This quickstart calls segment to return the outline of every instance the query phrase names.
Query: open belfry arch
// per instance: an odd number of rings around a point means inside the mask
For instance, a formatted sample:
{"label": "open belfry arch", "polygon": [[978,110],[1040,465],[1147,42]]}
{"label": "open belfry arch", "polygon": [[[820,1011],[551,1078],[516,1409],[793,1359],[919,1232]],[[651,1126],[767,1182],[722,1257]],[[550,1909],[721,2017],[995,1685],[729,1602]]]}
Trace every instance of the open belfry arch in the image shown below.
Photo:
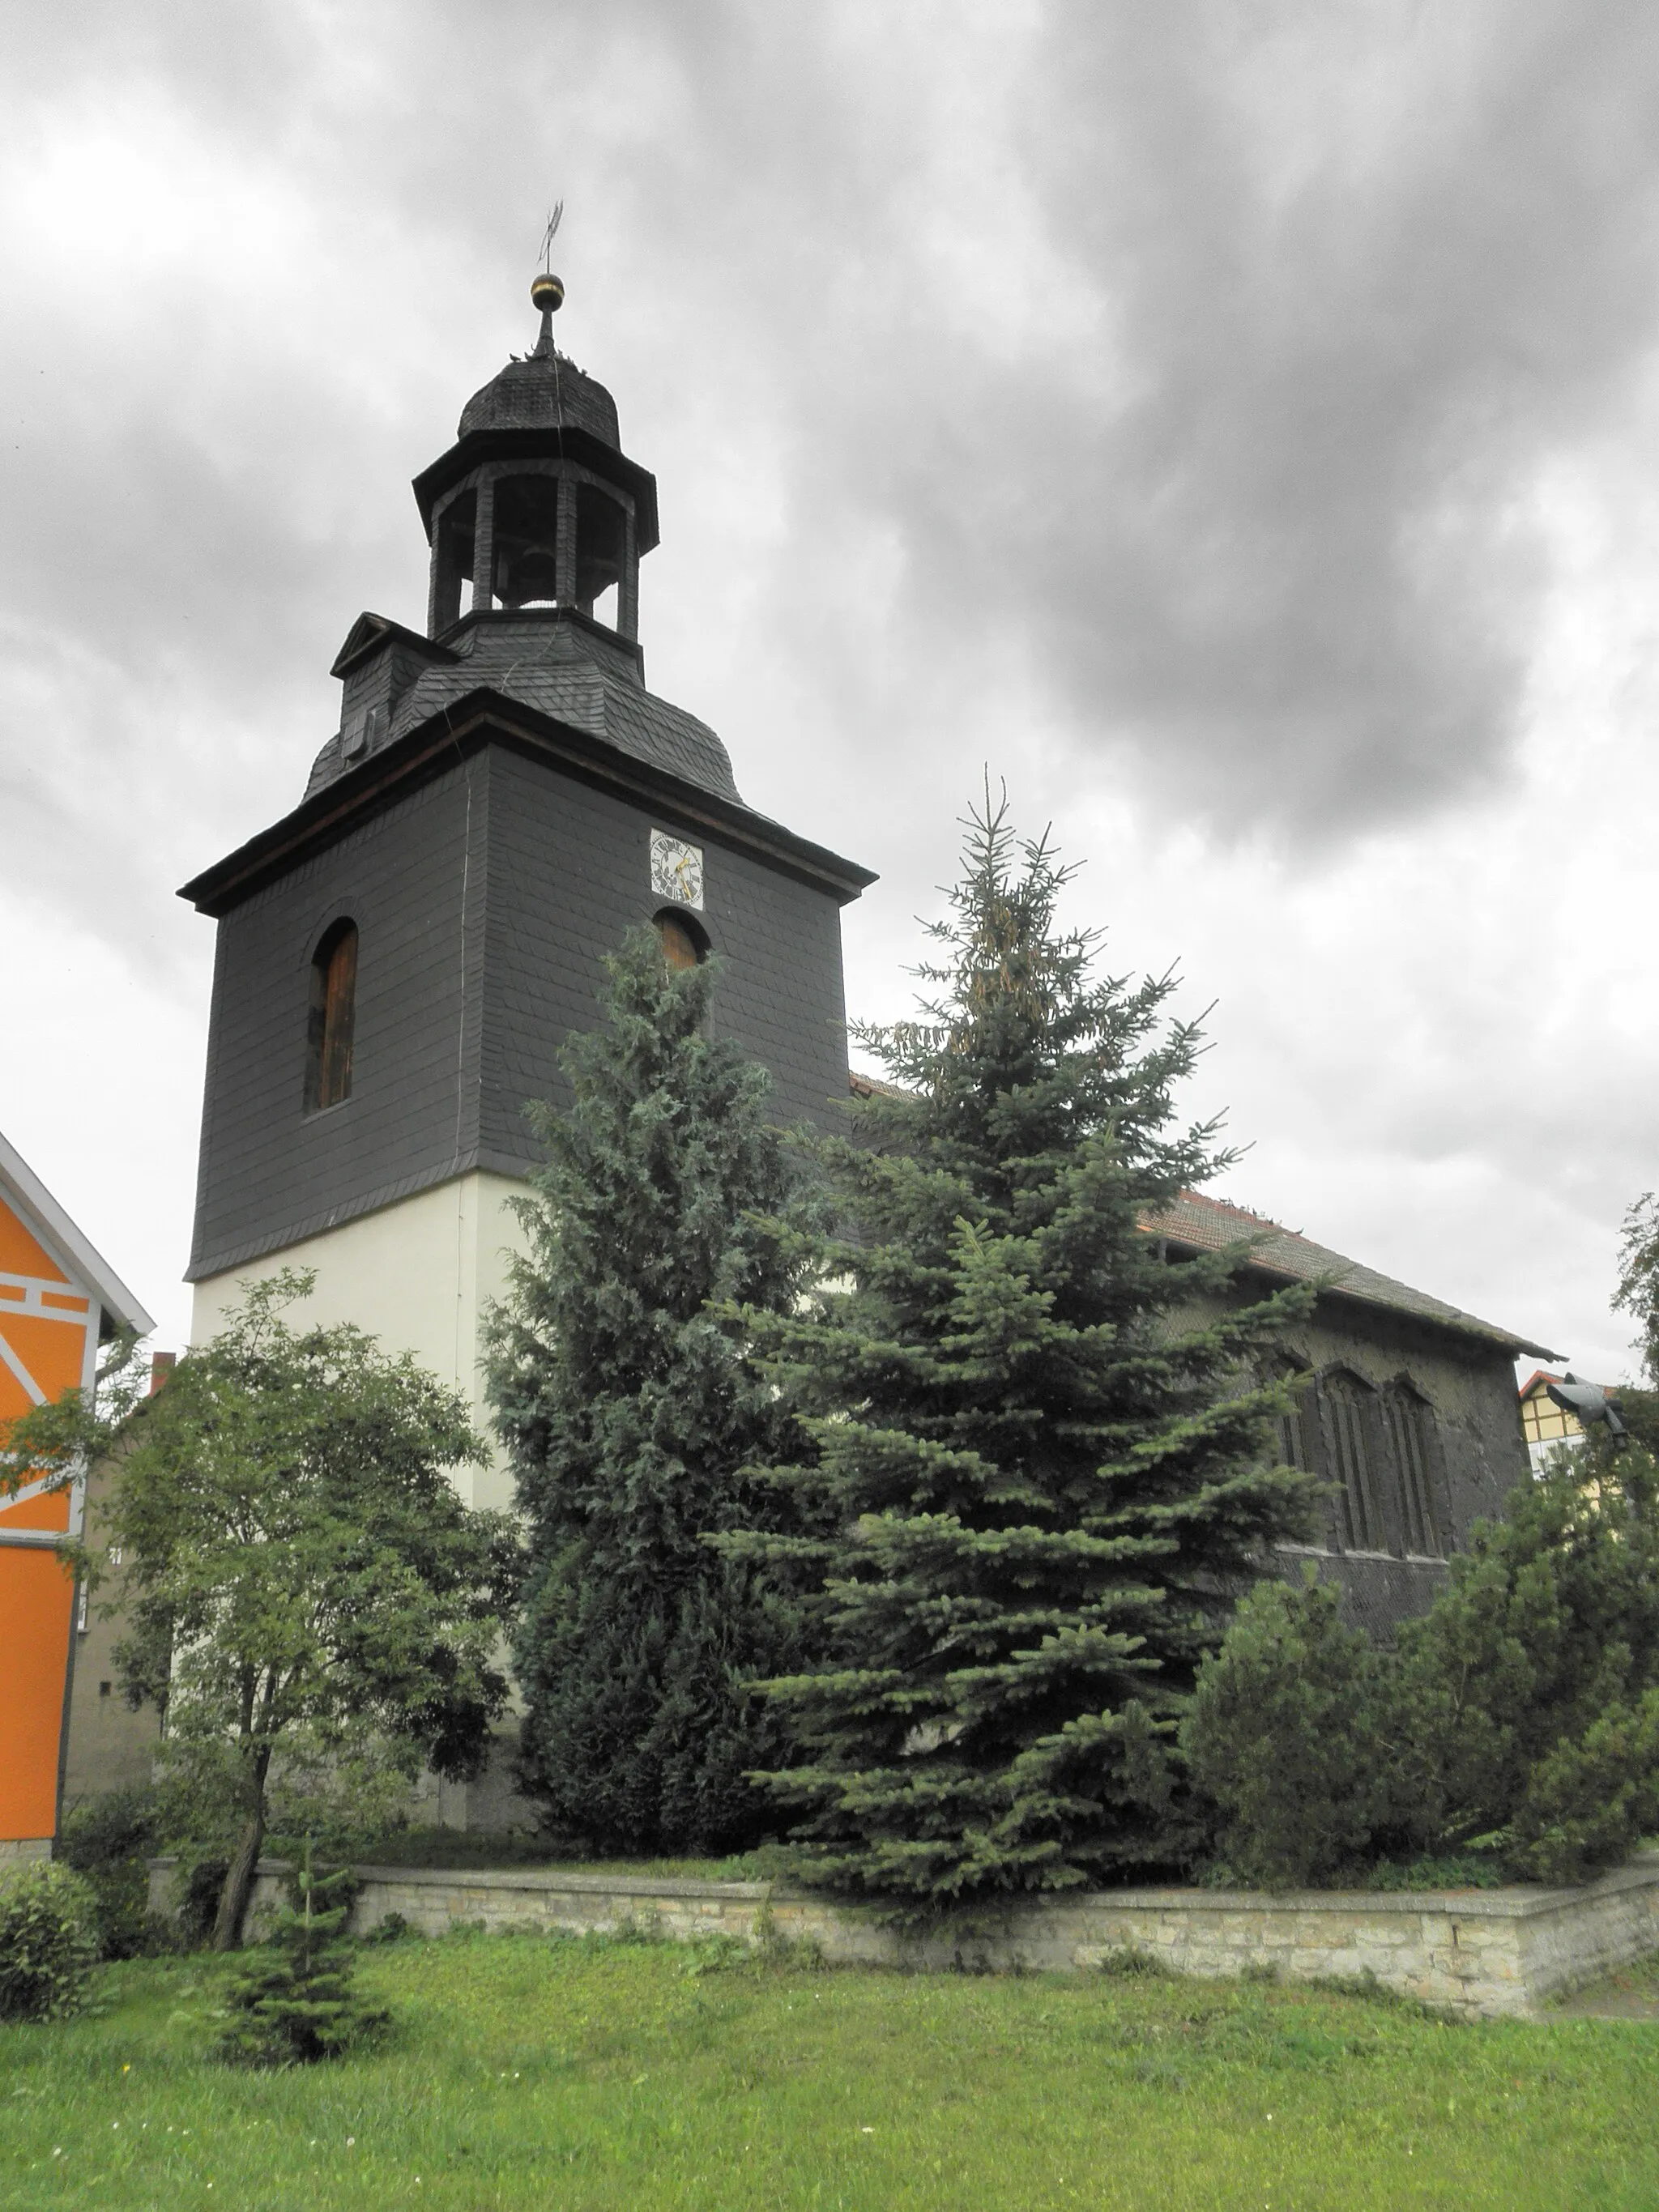
{"label": "open belfry arch", "polygon": [[[655,926],[671,962],[720,955],[726,966],[715,1018],[772,1073],[780,1120],[825,1117],[848,1088],[839,913],[874,877],[746,805],[716,732],[647,690],[639,631],[639,564],[659,542],[656,479],[623,451],[612,395],[553,345],[551,321],[563,288],[545,272],[532,289],[542,319],[537,341],[465,404],[453,445],[413,483],[430,558],[425,630],[366,612],[351,625],[333,668],[343,686],[339,726],[318,753],[300,805],[184,888],[218,929],[193,1251],[194,1341],[210,1339],[246,1279],[290,1264],[317,1271],[307,1319],[356,1322],[468,1394],[484,1425],[478,1365],[488,1302],[501,1293],[517,1228],[510,1206],[537,1155],[524,1105],[562,1095],[559,1047],[594,1021],[602,960],[633,925]],[[506,1473],[495,1465],[465,1479],[477,1504],[508,1503]]]}
{"label": "open belfry arch", "polygon": [[[48,1849],[58,1824],[63,1757],[80,1596],[58,1558],[64,1540],[82,1534],[85,1503],[84,1478],[58,1489],[24,1471],[21,1486],[0,1499],[0,1856]],[[143,1335],[154,1322],[5,1139],[0,1136],[0,1425],[73,1389],[93,1389],[100,1340],[125,1328]]]}

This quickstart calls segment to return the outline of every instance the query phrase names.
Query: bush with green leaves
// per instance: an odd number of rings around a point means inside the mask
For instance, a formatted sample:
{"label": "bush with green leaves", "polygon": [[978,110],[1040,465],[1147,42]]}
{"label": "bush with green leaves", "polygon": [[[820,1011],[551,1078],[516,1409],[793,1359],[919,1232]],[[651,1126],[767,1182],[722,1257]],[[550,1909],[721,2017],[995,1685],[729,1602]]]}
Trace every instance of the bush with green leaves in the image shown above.
{"label": "bush with green leaves", "polygon": [[97,1898],[90,1883],[68,1865],[39,1860],[18,1865],[0,1875],[0,2018],[40,2019],[64,2016],[79,2009],[100,1951]]}
{"label": "bush with green leaves", "polygon": [[1181,1730],[1192,1780],[1220,1808],[1219,1856],[1229,1872],[1268,1887],[1322,1884],[1355,1867],[1395,1814],[1389,1666],[1363,1632],[1341,1623],[1340,1587],[1316,1582],[1312,1568],[1302,1585],[1264,1582],[1243,1600],[1219,1651],[1200,1664],[1194,1705]]}
{"label": "bush with green leaves", "polygon": [[149,1858],[158,1849],[156,1803],[153,1790],[114,1790],[71,1808],[63,1819],[57,1849],[58,1858],[88,1879],[96,1897],[101,1956],[109,1960],[132,1958],[173,1948],[174,1936],[167,1922],[149,1909]]}
{"label": "bush with green leaves", "polygon": [[373,1945],[391,1945],[421,1937],[422,1932],[402,1914],[395,1910],[385,1914],[374,1926],[359,1939],[362,1943]]}
{"label": "bush with green leaves", "polygon": [[1659,1829],[1659,1687],[1632,1703],[1614,1701],[1576,1739],[1563,1738],[1529,1772],[1526,1791],[1509,1826],[1508,1857],[1517,1871],[1547,1881],[1574,1881],[1595,1867],[1623,1858],[1640,1838]]}
{"label": "bush with green leaves", "polygon": [[1467,1552],[1451,1559],[1447,1585],[1428,1614],[1401,1629],[1396,1729],[1415,1745],[1419,1765],[1418,1824],[1446,1849],[1487,1838],[1520,1874],[1547,1880],[1576,1880],[1626,1854],[1650,1820],[1659,1748],[1644,1716],[1649,1693],[1659,1686],[1659,1465],[1642,1447],[1598,1440],[1579,1454],[1564,1455],[1513,1492],[1501,1522],[1475,1524]]}
{"label": "bush with green leaves", "polygon": [[1195,1779],[1218,1808],[1218,1855],[1234,1872],[1272,1886],[1322,1881],[1392,1853],[1477,1854],[1526,1879],[1577,1882],[1622,1857],[1659,1824],[1659,1465],[1643,1447],[1597,1439],[1517,1487],[1501,1521],[1477,1523],[1431,1612],[1401,1626],[1397,1651],[1376,1651],[1340,1622],[1334,1590],[1265,1587],[1242,1604],[1218,1655],[1204,1670],[1185,1742]]}
{"label": "bush with green leaves", "polygon": [[453,1778],[479,1771],[507,1690],[495,1658],[518,1570],[518,1536],[506,1516],[467,1509],[450,1477],[483,1455],[465,1401],[404,1354],[392,1356],[355,1326],[290,1328],[284,1310],[313,1289],[313,1273],[285,1268],[246,1286],[213,1340],[181,1358],[163,1390],[141,1401],[70,1393],[12,1421],[3,1438],[13,1465],[40,1467],[62,1484],[84,1460],[109,1456],[103,1533],[125,1553],[115,1667],[125,1694],[150,1700],[166,1718],[157,1756],[161,1838],[202,1865],[216,1856],[227,1866],[212,1937],[220,1949],[236,1945],[265,1832],[318,1833],[323,1824],[371,1826],[401,1806],[422,1765]]}
{"label": "bush with green leaves", "polygon": [[314,1869],[308,1847],[293,1878],[293,1903],[280,1911],[265,1942],[248,1950],[226,1996],[231,2021],[220,2042],[221,2055],[237,2063],[264,2066],[307,2063],[337,2056],[376,2037],[390,2021],[389,2012],[369,2005],[355,1989],[355,1947],[344,1930],[358,1879],[349,1868],[325,1874]]}

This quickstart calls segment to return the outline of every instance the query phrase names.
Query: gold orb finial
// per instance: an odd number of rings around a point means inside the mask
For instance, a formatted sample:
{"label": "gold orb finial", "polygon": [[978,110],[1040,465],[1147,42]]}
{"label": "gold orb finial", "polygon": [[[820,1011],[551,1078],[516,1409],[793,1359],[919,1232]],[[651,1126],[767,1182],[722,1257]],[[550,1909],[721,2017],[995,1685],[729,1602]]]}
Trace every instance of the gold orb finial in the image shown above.
{"label": "gold orb finial", "polygon": [[547,271],[538,274],[532,280],[531,292],[532,305],[545,314],[556,312],[562,305],[566,295],[561,277]]}

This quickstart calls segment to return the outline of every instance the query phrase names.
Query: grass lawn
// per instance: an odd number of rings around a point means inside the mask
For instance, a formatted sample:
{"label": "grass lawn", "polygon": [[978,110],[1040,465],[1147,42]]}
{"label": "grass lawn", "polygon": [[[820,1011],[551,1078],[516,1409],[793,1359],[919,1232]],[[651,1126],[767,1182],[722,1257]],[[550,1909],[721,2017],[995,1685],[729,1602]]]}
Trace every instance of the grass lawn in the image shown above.
{"label": "grass lawn", "polygon": [[1450,2027],[1389,2002],[1332,1994],[1127,1977],[975,1978],[804,1971],[627,1942],[461,1935],[362,1951],[362,1981],[398,2015],[394,2036],[378,2051],[331,2066],[268,2075],[228,2069],[209,2058],[220,1961],[148,1960],[104,1970],[95,2015],[55,2026],[0,2026],[0,2203],[9,2212],[66,2205],[320,2212],[325,2208],[536,2208],[539,2211],[929,2207],[969,2212],[1071,2205],[1314,2212],[1312,2208],[1630,2208],[1659,2206],[1659,2025],[1598,2019]]}
{"label": "grass lawn", "polygon": [[1659,2022],[1659,1953],[1655,1953],[1551,2005],[1550,2009],[1564,2016],[1641,2019]]}

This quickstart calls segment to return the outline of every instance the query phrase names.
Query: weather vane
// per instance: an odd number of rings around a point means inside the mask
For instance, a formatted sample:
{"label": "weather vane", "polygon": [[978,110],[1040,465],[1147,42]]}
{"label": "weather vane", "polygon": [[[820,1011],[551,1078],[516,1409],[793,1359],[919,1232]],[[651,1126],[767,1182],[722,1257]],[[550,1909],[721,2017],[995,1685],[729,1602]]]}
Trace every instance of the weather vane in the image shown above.
{"label": "weather vane", "polygon": [[544,228],[541,243],[541,252],[544,273],[550,274],[550,256],[552,242],[558,231],[562,215],[563,204],[562,199],[551,207]]}
{"label": "weather vane", "polygon": [[530,289],[532,303],[542,313],[541,334],[534,351],[536,356],[550,356],[554,351],[551,332],[551,316],[563,303],[565,294],[562,279],[551,271],[550,259],[552,242],[560,227],[563,204],[562,200],[552,206],[542,236],[541,251],[544,268],[533,279]]}

